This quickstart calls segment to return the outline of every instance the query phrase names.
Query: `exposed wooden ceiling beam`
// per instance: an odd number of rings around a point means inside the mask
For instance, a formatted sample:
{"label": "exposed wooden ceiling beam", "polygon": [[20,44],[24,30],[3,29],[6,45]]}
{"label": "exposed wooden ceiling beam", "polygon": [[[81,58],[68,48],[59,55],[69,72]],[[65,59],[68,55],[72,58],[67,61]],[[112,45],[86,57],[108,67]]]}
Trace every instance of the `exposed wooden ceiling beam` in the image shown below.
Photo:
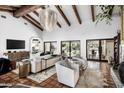
{"label": "exposed wooden ceiling beam", "polygon": [[35,24],[37,23],[32,22],[30,19],[25,16],[22,16],[22,17],[33,25],[40,29],[42,32],[43,30],[37,25]]}
{"label": "exposed wooden ceiling beam", "polygon": [[64,13],[58,5],[55,5],[55,6],[64,19],[69,26],[71,26],[71,24],[68,19],[65,15]]}
{"label": "exposed wooden ceiling beam", "polygon": [[59,22],[57,21],[58,28],[59,26],[61,29],[61,26]]}
{"label": "exposed wooden ceiling beam", "polygon": [[34,14],[39,17],[39,13],[37,11],[33,11]]}
{"label": "exposed wooden ceiling beam", "polygon": [[95,8],[94,10],[94,5],[91,5],[91,9],[92,19],[93,23],[95,20],[95,10],[94,12]]}
{"label": "exposed wooden ceiling beam", "polygon": [[[39,13],[37,11],[33,11],[34,14],[39,17]],[[61,29],[61,26],[59,22],[57,21],[58,28],[59,26]]]}
{"label": "exposed wooden ceiling beam", "polygon": [[4,9],[0,9],[0,11],[7,12],[13,13],[13,11]]}
{"label": "exposed wooden ceiling beam", "polygon": [[25,15],[28,17],[39,25],[41,24],[31,16],[29,14]]}
{"label": "exposed wooden ceiling beam", "polygon": [[[25,6],[23,6],[21,8],[18,8],[18,7],[8,6],[8,5],[0,5],[0,11],[14,12],[14,17],[16,13],[17,12],[18,15],[18,11],[24,11],[24,13],[19,13],[20,15],[15,17],[19,17],[21,16],[29,22],[38,28],[43,31],[42,27],[41,27],[40,23],[38,22],[33,18],[31,16],[27,14],[28,12],[33,11],[32,9],[37,9],[39,6],[34,7],[32,4],[31,6],[25,5]],[[24,10],[27,6],[28,10]],[[16,12],[13,11],[16,11]],[[31,9],[31,10],[30,9]],[[27,14],[27,15],[26,14]],[[25,16],[24,15],[25,15]]]}
{"label": "exposed wooden ceiling beam", "polygon": [[41,7],[41,5],[23,5],[23,6],[19,8],[19,9],[14,12],[14,16],[16,17],[20,17],[25,15],[36,10],[37,9]]}
{"label": "exposed wooden ceiling beam", "polygon": [[3,11],[13,12],[19,8],[11,6],[5,5],[0,5],[0,10]]}
{"label": "exposed wooden ceiling beam", "polygon": [[79,24],[83,23],[81,21],[81,19],[77,10],[76,5],[72,5],[73,10],[78,20]]}
{"label": "exposed wooden ceiling beam", "polygon": [[39,22],[38,22],[29,15],[28,14],[24,16],[22,16],[22,17],[32,24],[37,27],[42,31],[43,31],[43,29],[40,24]]}

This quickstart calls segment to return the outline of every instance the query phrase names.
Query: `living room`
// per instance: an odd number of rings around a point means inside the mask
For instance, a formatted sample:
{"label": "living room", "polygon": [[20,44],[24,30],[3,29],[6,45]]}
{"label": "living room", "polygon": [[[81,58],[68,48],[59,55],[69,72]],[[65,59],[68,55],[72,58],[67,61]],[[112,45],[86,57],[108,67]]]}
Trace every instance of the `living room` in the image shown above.
{"label": "living room", "polygon": [[[0,87],[28,87],[59,88],[67,88],[71,87],[82,88],[104,88],[108,87],[110,88],[123,87],[123,79],[120,79],[123,72],[116,73],[121,66],[119,65],[124,62],[123,43],[123,20],[123,14],[119,6],[113,5],[104,6],[104,5],[99,6],[95,5],[0,5],[0,29],[1,27],[0,36],[0,62],[1,60],[0,69],[0,83],[4,85]],[[97,16],[105,6],[110,11],[112,7],[111,18],[103,20],[102,17]],[[46,21],[45,17],[50,17]],[[118,73],[121,76],[118,79]],[[8,61],[7,65],[3,64]],[[51,13],[51,16],[48,14]]]}

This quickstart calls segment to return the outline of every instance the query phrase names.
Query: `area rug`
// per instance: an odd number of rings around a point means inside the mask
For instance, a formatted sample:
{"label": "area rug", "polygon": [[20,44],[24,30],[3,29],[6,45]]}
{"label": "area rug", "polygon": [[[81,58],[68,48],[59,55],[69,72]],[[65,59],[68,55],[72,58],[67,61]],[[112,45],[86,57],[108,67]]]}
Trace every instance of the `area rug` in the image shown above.
{"label": "area rug", "polygon": [[[35,74],[31,74],[26,78],[28,78],[39,83],[40,83],[52,76],[52,75],[56,73],[56,71],[55,67],[51,67],[53,68],[50,68],[46,70],[39,72]],[[19,70],[17,69],[12,71],[13,72],[16,74],[20,73],[19,72]]]}
{"label": "area rug", "polygon": [[56,73],[55,67],[51,67],[53,68],[47,69],[47,72],[46,70],[38,73],[29,75],[27,78],[31,79],[39,83],[40,83],[52,76],[52,75]]}

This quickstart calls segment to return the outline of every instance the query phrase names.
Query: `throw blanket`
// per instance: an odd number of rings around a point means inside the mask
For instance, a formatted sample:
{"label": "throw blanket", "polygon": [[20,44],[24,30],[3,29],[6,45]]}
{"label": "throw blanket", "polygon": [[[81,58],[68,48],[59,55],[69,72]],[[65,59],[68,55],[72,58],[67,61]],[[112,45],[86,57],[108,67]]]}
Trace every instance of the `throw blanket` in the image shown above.
{"label": "throw blanket", "polygon": [[7,72],[11,70],[11,63],[9,59],[4,58],[0,58],[0,74]]}

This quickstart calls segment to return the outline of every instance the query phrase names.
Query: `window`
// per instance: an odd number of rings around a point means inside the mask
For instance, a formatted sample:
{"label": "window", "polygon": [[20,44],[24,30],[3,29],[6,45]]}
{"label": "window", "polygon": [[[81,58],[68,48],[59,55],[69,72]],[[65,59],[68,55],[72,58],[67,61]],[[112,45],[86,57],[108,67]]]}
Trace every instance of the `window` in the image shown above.
{"label": "window", "polygon": [[57,41],[50,41],[48,42],[44,42],[44,50],[45,54],[47,52],[49,52],[53,54],[57,54]]}

